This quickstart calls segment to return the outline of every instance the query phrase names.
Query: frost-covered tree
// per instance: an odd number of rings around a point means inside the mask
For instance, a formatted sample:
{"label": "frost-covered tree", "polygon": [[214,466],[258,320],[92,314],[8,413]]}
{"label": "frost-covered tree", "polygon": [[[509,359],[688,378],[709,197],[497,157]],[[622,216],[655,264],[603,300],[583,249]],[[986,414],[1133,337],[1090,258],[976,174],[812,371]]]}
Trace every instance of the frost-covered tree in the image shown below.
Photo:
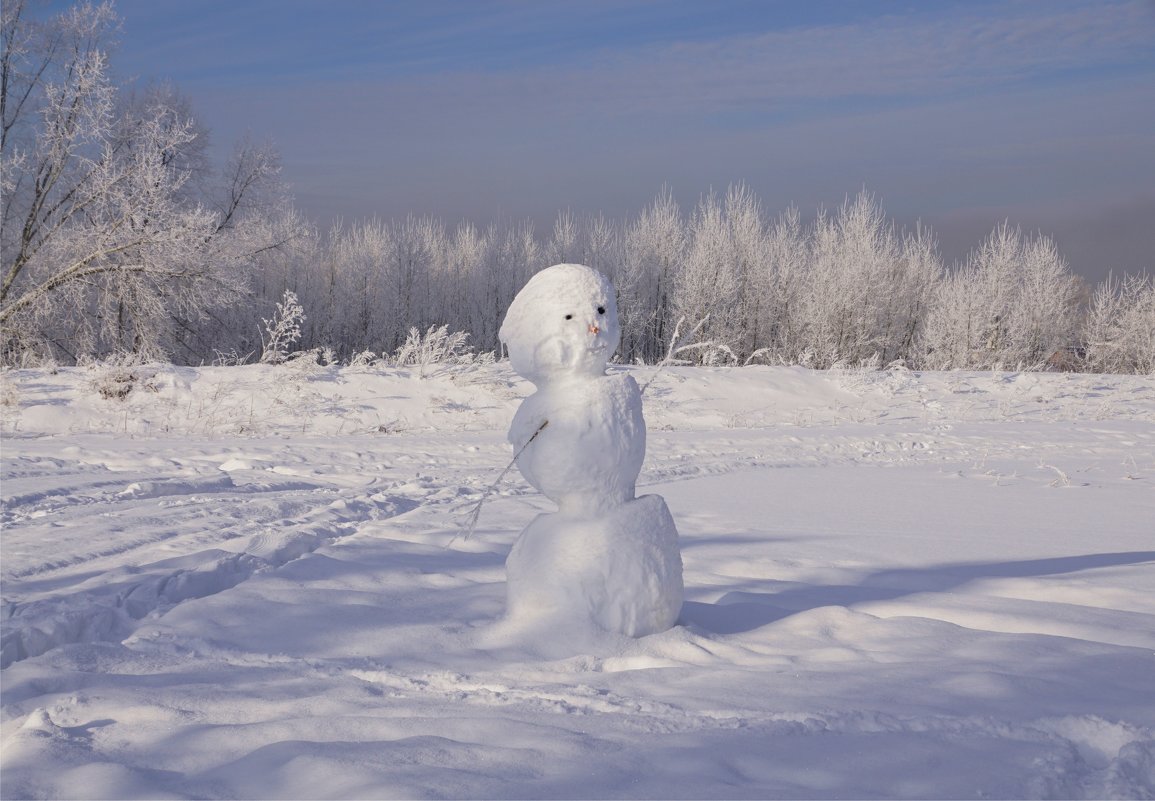
{"label": "frost-covered tree", "polygon": [[573,213],[569,209],[559,212],[554,224],[552,237],[545,249],[545,259],[548,264],[571,263],[580,261],[578,223]]}
{"label": "frost-covered tree", "polygon": [[946,274],[934,289],[919,342],[917,366],[929,369],[969,368],[975,365],[980,358],[978,345],[979,333],[985,326],[978,310],[979,302],[972,277],[964,267]]}
{"label": "frost-covered tree", "polygon": [[501,225],[493,224],[487,229],[483,256],[473,273],[470,285],[470,329],[475,347],[500,353],[498,330],[510,302],[530,276],[545,266],[541,245],[535,237],[532,224],[528,222]]}
{"label": "frost-covered tree", "polygon": [[864,192],[852,200],[847,200],[833,216],[820,211],[813,225],[810,241],[809,259],[800,313],[810,358],[814,366],[824,367],[839,363],[857,363],[873,357],[893,358],[898,356],[886,333],[894,327],[895,296],[911,292],[903,266],[902,250],[899,236],[874,197]]}
{"label": "frost-covered tree", "polygon": [[676,321],[671,298],[674,285],[685,258],[687,234],[681,212],[670,188],[664,186],[658,196],[625,230],[622,236],[621,265],[616,277],[622,335],[621,353],[625,361],[658,361],[665,352]]}
{"label": "frost-covered tree", "polygon": [[395,320],[391,327],[397,329],[389,346],[391,351],[403,343],[407,330],[415,327],[423,330],[435,322],[430,319],[431,303],[431,290],[434,285],[434,279],[445,259],[447,242],[443,222],[429,217],[416,218],[411,216],[391,227],[391,248],[384,265],[386,294],[386,301],[390,307],[388,314]]}
{"label": "frost-covered tree", "polygon": [[387,270],[393,248],[392,227],[374,220],[350,228],[347,232],[337,231],[331,237],[326,260],[336,274],[335,278],[325,289],[323,300],[324,314],[333,319],[325,321],[329,331],[318,331],[310,343],[314,346],[329,345],[340,352],[385,351],[396,346],[398,324],[396,320],[395,292]]}
{"label": "frost-covered tree", "polygon": [[727,347],[734,345],[738,329],[739,269],[725,206],[714,192],[702,197],[690,223],[687,252],[678,272],[673,277],[671,296],[671,310],[675,319],[684,318],[692,324],[707,320],[701,331],[704,338]]}
{"label": "frost-covered tree", "polygon": [[995,228],[958,271],[940,285],[927,316],[923,348],[927,366],[940,369],[954,367],[981,369],[1004,367],[1028,369],[1040,366],[1056,351],[1076,344],[1078,283],[1050,238],[1040,235],[1027,237],[1005,222]]}
{"label": "frost-covered tree", "polygon": [[732,347],[745,358],[760,348],[769,345],[766,315],[773,277],[773,267],[769,261],[769,245],[765,217],[759,200],[746,185],[736,185],[728,190],[724,205],[726,227],[728,233],[731,264],[729,271],[735,284],[735,307],[730,322],[729,338],[733,343]]}
{"label": "frost-covered tree", "polygon": [[781,214],[774,223],[766,227],[761,266],[751,280],[751,290],[762,294],[755,301],[756,337],[742,357],[744,361],[756,360],[765,363],[799,363],[804,349],[800,309],[806,269],[808,264],[806,237],[798,210],[792,207]]}
{"label": "frost-covered tree", "polygon": [[899,261],[894,265],[895,273],[891,278],[896,291],[884,299],[884,326],[883,339],[887,346],[883,354],[883,364],[902,358],[917,367],[921,357],[918,348],[926,318],[937,288],[942,281],[944,269],[937,247],[937,241],[931,229],[921,226],[903,236]]}
{"label": "frost-covered tree", "polygon": [[1110,373],[1135,373],[1155,375],[1155,283],[1150,276],[1125,275],[1120,279],[1111,277],[1098,286],[1092,295],[1085,328],[1086,353],[1085,360],[1088,369],[1095,372]]}
{"label": "frost-covered tree", "polygon": [[0,158],[0,212],[3,228],[0,267],[0,323],[4,358],[9,361],[37,353],[66,359],[128,351],[144,358],[169,353],[179,347],[203,348],[193,324],[209,310],[239,299],[246,289],[247,270],[260,255],[290,239],[296,230],[290,216],[252,208],[251,202],[276,174],[276,163],[259,148],[239,155],[215,206],[203,181],[202,132],[179,95],[162,88],[127,96],[110,79],[107,51],[117,20],[110,3],[81,3],[43,23],[29,18],[24,0],[4,3],[2,25],[5,48],[0,61],[0,104],[4,130]]}
{"label": "frost-covered tree", "polygon": [[1081,283],[1071,272],[1066,260],[1061,256],[1053,240],[1043,234],[1023,239],[1021,253],[1021,265],[1016,296],[1007,316],[1008,351],[1003,357],[1006,363],[1031,366],[1045,363],[1054,353],[1075,345],[1079,320],[1077,307]]}
{"label": "frost-covered tree", "polygon": [[461,223],[448,243],[449,252],[444,262],[444,268],[439,294],[440,311],[435,317],[447,324],[452,331],[470,331],[470,283],[474,272],[484,264],[488,241],[486,233],[470,223]]}

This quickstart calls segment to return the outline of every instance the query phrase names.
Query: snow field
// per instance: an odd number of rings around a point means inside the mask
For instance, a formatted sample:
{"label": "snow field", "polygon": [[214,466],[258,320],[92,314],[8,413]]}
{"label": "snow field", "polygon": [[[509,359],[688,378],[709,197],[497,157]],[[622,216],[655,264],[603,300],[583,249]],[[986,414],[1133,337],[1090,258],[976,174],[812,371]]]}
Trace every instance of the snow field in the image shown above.
{"label": "snow field", "polygon": [[[579,642],[564,656],[498,637],[505,600],[505,559],[519,531],[552,505],[512,472],[484,508],[474,535],[457,536],[470,508],[511,457],[503,432],[529,386],[501,366],[427,377],[339,368],[152,368],[123,401],[102,399],[83,369],[7,372],[3,413],[3,796],[68,798],[805,797],[1155,797],[1155,380],[1130,376],[668,368],[647,391],[648,453],[637,492],[664,496],[681,532],[686,599],[678,626],[638,640],[611,634]],[[643,385],[653,368],[628,368]]]}

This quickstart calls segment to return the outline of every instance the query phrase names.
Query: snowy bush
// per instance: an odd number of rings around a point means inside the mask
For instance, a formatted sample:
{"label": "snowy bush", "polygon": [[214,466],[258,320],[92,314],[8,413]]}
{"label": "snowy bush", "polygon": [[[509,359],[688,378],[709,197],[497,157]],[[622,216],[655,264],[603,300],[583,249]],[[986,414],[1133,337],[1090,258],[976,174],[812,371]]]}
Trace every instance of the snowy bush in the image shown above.
{"label": "snowy bush", "polygon": [[242,355],[234,348],[227,351],[223,351],[214,349],[214,357],[211,363],[215,366],[238,366],[247,364],[252,353]]}
{"label": "snowy bush", "polygon": [[465,366],[475,364],[478,360],[477,356],[468,349],[467,342],[469,335],[464,332],[449,333],[446,324],[439,327],[431,327],[423,334],[416,328],[410,329],[405,341],[391,356],[390,361],[397,367],[419,367],[418,373],[420,377],[425,377],[428,368],[434,365],[445,366]]}
{"label": "snowy bush", "polygon": [[88,360],[84,365],[92,374],[89,385],[104,400],[125,400],[135,389],[142,388],[156,392],[156,386],[151,382],[157,371],[155,366],[148,366],[135,354],[118,354],[103,361]]}
{"label": "snowy bush", "polygon": [[364,350],[355,354],[349,361],[349,366],[353,368],[363,369],[372,367],[380,361],[379,356],[371,350]]}
{"label": "snowy bush", "polygon": [[276,304],[276,311],[271,319],[263,319],[264,330],[262,334],[262,351],[260,362],[264,364],[280,364],[286,361],[290,350],[301,337],[301,326],[307,317],[294,292],[286,290],[281,302]]}
{"label": "snowy bush", "polygon": [[6,375],[0,375],[0,407],[17,408],[19,405],[19,393],[14,383],[10,381]]}

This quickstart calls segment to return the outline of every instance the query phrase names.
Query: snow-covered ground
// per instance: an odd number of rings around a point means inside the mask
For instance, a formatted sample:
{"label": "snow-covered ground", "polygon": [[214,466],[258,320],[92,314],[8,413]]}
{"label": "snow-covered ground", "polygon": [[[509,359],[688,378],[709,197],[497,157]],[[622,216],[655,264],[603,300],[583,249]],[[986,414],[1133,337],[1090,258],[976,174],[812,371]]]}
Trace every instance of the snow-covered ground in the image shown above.
{"label": "snow-covered ground", "polygon": [[[512,470],[484,506],[472,537],[461,532],[472,507],[511,458],[504,432],[528,386],[503,365],[470,369],[378,370],[297,365],[147,369],[123,382],[109,368],[7,372],[3,377],[3,619],[2,794],[4,798],[357,798],[1155,797],[1155,378],[1018,373],[813,372],[797,368],[667,368],[645,392],[650,447],[638,491],[664,495],[681,531],[687,598],[677,627],[639,640],[609,635],[559,655],[494,635],[504,607],[504,561],[518,533],[549,504]],[[654,369],[629,368],[643,385]]]}

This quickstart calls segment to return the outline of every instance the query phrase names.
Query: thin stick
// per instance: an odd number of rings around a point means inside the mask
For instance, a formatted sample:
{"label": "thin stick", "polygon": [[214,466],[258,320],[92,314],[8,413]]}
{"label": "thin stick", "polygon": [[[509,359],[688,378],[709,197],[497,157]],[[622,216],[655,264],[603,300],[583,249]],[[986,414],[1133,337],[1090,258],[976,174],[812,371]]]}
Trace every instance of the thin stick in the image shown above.
{"label": "thin stick", "polygon": [[[525,450],[547,426],[549,421],[545,419],[529,439],[519,448],[508,465],[502,471],[493,483],[488,486],[482,496],[472,509],[467,525],[463,527],[465,531],[464,539],[467,540],[473,532],[478,521],[483,504],[497,487]],[[448,544],[452,545],[461,535],[461,531]]]}
{"label": "thin stick", "polygon": [[[671,338],[669,347],[666,355],[658,365],[657,369],[640,389],[642,395],[665,367],[673,361],[673,357],[678,353],[694,347],[705,346],[709,343],[700,343],[696,345],[683,346],[679,336],[681,327],[685,320],[683,315],[676,323],[674,332]],[[685,339],[691,339],[695,337],[709,319],[709,315],[705,315],[697,324]]]}

